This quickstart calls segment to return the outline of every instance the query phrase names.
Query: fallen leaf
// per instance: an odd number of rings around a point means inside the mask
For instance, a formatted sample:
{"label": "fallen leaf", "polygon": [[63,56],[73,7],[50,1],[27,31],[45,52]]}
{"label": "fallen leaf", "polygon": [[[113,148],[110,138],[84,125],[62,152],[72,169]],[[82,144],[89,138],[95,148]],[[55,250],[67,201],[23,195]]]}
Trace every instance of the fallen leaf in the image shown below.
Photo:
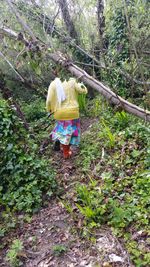
{"label": "fallen leaf", "polygon": [[124,262],[124,259],[114,254],[110,254],[112,255],[109,255],[109,258],[111,262]]}

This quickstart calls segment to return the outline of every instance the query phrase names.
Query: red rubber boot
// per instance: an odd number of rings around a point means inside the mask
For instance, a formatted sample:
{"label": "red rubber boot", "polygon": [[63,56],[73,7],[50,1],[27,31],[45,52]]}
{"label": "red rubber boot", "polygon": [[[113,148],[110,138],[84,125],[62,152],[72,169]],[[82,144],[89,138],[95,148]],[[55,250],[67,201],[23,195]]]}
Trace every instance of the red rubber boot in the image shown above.
{"label": "red rubber boot", "polygon": [[61,145],[63,149],[63,155],[64,159],[67,159],[71,157],[72,153],[70,149],[70,145],[62,145],[64,144]]}

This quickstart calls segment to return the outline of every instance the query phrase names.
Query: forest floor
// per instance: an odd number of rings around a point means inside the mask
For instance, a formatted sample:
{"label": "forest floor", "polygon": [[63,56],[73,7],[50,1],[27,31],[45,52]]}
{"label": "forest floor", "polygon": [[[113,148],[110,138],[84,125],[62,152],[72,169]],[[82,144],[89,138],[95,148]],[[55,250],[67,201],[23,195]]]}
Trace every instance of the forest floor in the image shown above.
{"label": "forest floor", "polygon": [[[112,234],[111,230],[108,226],[104,226],[97,230],[93,242],[81,234],[83,223],[83,218],[78,214],[78,220],[76,214],[79,213],[75,204],[76,198],[75,189],[78,182],[86,183],[85,177],[81,174],[80,169],[76,167],[75,160],[80,156],[76,149],[72,158],[68,160],[63,160],[62,157],[61,152],[51,152],[52,162],[57,174],[57,181],[62,191],[60,195],[49,202],[47,206],[41,209],[39,213],[33,215],[31,222],[24,224],[15,231],[11,236],[7,237],[13,239],[13,238],[20,239],[24,245],[24,249],[20,256],[24,267],[77,267],[85,266],[92,267],[121,267],[134,266],[130,262],[128,253],[118,239]],[[82,121],[82,132],[87,132],[94,120],[89,118]],[[3,254],[0,258],[0,266],[6,267],[9,266],[5,260],[5,248]],[[72,203],[71,207],[66,203]]]}

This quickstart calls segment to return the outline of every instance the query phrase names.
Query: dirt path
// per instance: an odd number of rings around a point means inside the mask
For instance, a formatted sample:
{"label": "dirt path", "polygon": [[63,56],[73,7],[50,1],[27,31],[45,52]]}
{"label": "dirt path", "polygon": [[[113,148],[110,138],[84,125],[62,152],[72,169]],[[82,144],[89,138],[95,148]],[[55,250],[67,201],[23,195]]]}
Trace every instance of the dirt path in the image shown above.
{"label": "dirt path", "polygon": [[[41,211],[33,216],[32,222],[25,225],[18,231],[16,238],[22,239],[24,246],[24,251],[22,255],[24,264],[22,265],[25,267],[84,267],[108,267],[115,266],[122,267],[132,266],[129,262],[128,255],[119,242],[112,234],[110,230],[106,227],[98,230],[94,242],[91,242],[81,236],[81,231],[83,222],[82,218],[77,220],[76,213],[78,212],[76,206],[73,204],[75,200],[75,187],[77,182],[82,181],[82,179],[74,163],[78,151],[74,151],[74,158],[64,161],[60,152],[53,154],[53,163],[57,172],[57,180],[63,189],[60,198],[56,198],[51,201],[46,208],[41,209]],[[82,128],[85,132],[91,124],[90,120],[84,120]],[[66,207],[71,200],[72,204],[72,209],[69,211],[70,206]],[[8,266],[6,262],[1,266]]]}

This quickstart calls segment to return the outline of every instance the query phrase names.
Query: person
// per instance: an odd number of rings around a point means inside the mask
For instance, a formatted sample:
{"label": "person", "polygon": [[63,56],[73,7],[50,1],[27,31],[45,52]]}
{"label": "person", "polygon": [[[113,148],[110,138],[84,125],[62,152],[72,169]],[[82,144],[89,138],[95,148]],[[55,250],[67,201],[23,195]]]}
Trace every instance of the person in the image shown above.
{"label": "person", "polygon": [[55,80],[51,82],[48,91],[46,102],[46,107],[47,111],[54,114],[54,119],[56,120],[56,124],[51,134],[53,140],[58,148],[58,144],[60,141],[60,146],[63,153],[63,157],[66,159],[70,157],[72,153],[70,147],[72,145],[79,145],[80,139],[80,126],[79,111],[78,94],[87,94],[87,89],[82,83],[78,83],[75,78],[70,78],[68,81],[66,80],[62,82],[59,78],[55,78]]}

